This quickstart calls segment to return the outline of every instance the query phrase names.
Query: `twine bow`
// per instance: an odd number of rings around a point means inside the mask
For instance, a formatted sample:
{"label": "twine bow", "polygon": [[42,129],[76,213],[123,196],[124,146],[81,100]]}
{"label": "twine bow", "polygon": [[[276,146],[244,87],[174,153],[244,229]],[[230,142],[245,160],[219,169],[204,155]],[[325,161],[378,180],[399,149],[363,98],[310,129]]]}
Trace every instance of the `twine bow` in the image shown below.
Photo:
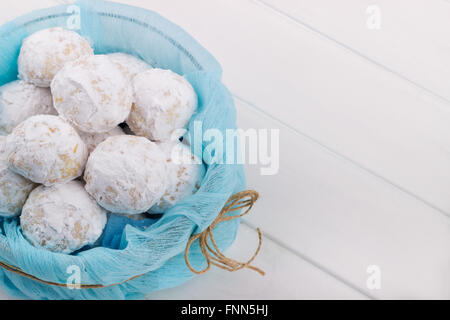
{"label": "twine bow", "polygon": [[[265,276],[265,272],[258,268],[251,265],[261,249],[262,241],[262,235],[260,229],[257,229],[259,242],[256,250],[252,257],[246,262],[240,262],[225,256],[218,247],[214,239],[213,230],[216,225],[222,222],[229,221],[239,218],[249,213],[259,196],[258,192],[251,190],[247,190],[236,194],[230,198],[217,217],[204,231],[191,237],[187,244],[185,252],[185,260],[188,267],[194,274],[202,274],[208,271],[212,264],[222,269],[232,272],[245,268],[253,270]],[[198,238],[202,253],[206,259],[207,265],[203,270],[197,270],[192,267],[188,256],[190,248]],[[244,212],[238,215],[231,216],[227,216],[227,214],[244,208],[248,208]],[[211,244],[209,243],[208,239],[210,240]]]}
{"label": "twine bow", "polygon": [[[244,268],[248,268],[257,271],[262,275],[266,274],[262,270],[250,265],[259,253],[261,247],[262,241],[261,231],[258,229],[259,244],[257,250],[249,261],[242,263],[226,257],[220,251],[215,243],[212,231],[215,226],[220,222],[229,221],[243,216],[248,213],[259,196],[256,191],[249,190],[238,193],[231,197],[225,206],[211,225],[206,230],[199,234],[192,236],[188,242],[185,252],[185,256],[186,264],[193,273],[199,274],[207,272],[212,264],[228,271],[236,271]],[[197,271],[191,265],[188,256],[189,250],[193,242],[199,238],[200,247],[207,261],[207,267],[203,270]],[[61,287],[69,287],[70,284],[52,282],[40,279],[23,271],[19,268],[11,265],[5,262],[0,261],[0,267],[8,271],[47,285]],[[140,274],[121,282],[108,285],[96,284],[84,284],[76,285],[76,288],[83,289],[93,289],[106,288],[122,284],[138,278],[146,274]],[[227,214],[244,208],[248,208],[245,212],[239,215],[233,216],[224,216]],[[212,247],[208,244],[208,237],[211,239]],[[247,196],[249,199],[244,200]]]}

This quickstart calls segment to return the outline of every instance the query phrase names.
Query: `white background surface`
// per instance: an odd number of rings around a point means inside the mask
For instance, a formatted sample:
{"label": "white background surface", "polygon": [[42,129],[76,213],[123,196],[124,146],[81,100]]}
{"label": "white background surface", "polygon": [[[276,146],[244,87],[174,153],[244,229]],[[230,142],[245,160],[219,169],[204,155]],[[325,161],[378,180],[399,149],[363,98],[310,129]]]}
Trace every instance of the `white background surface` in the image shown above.
{"label": "white background surface", "polygon": [[[187,30],[220,61],[224,70],[224,81],[235,97],[240,128],[280,128],[280,172],[273,176],[260,176],[259,166],[247,166],[248,185],[261,193],[261,198],[243,224],[236,242],[226,254],[243,259],[249,257],[257,245],[256,225],[264,231],[263,250],[254,263],[266,271],[265,278],[247,269],[233,274],[216,269],[180,287],[151,294],[149,299],[231,299],[338,299],[450,298],[450,2],[442,0],[205,0],[128,0],[122,2],[154,10]],[[63,1],[49,0],[20,0],[0,3],[0,23],[34,9],[47,7]],[[378,265],[381,271],[381,289],[370,290],[366,284],[369,265]],[[377,5],[381,13],[380,30],[372,30],[367,27],[369,5]]]}

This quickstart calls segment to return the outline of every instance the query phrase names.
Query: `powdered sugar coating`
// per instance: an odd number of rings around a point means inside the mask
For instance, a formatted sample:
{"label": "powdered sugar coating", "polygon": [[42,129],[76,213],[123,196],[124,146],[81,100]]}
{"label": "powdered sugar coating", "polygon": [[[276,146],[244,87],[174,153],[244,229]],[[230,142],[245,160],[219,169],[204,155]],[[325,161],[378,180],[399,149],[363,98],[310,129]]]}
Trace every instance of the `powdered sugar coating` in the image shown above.
{"label": "powdered sugar coating", "polygon": [[157,143],[163,151],[167,160],[167,180],[165,192],[161,198],[150,210],[151,213],[163,213],[182,199],[195,193],[200,188],[201,182],[205,173],[205,168],[202,162],[199,158],[194,156],[191,152],[190,147],[178,141],[173,142]]}
{"label": "powdered sugar coating", "polygon": [[153,68],[148,64],[142,60],[132,55],[127,54],[118,52],[116,53],[112,53],[107,55],[112,61],[118,64],[121,70],[130,81],[133,80],[136,75],[142,72]]}
{"label": "powdered sugar coating", "polygon": [[116,127],[110,131],[103,133],[87,133],[80,131],[78,131],[79,135],[86,145],[88,150],[88,153],[90,153],[102,142],[108,138],[114,136],[121,135],[125,135],[124,131],[118,126]]}
{"label": "powdered sugar coating", "polygon": [[93,50],[88,41],[75,32],[58,27],[41,30],[29,36],[23,41],[18,60],[19,78],[41,87],[49,87],[52,80],[57,73],[67,62],[75,60],[82,56],[89,55],[93,55]]}
{"label": "powdered sugar coating", "polygon": [[53,106],[51,93],[48,88],[41,88],[25,82],[26,81],[16,80],[0,87],[0,135],[8,135],[19,124],[23,121],[32,116],[40,114],[51,114],[56,115],[57,113]]}
{"label": "powdered sugar coating", "polygon": [[65,121],[59,117],[51,115],[38,115],[29,118],[17,126],[7,138],[6,149],[8,164],[10,169],[34,182],[43,184],[47,186],[72,180],[82,174],[88,155],[87,149],[84,143],[74,128]]}
{"label": "powdered sugar coating", "polygon": [[106,55],[97,55],[93,56],[86,56],[66,64],[55,77],[51,85],[54,105],[60,116],[64,118],[70,122],[80,130],[89,133],[97,133],[110,131],[125,120],[129,114],[132,103],[132,88],[129,81],[120,70],[118,65],[110,60]]}
{"label": "powdered sugar coating", "polygon": [[88,160],[84,176],[86,183],[85,187],[88,193],[95,198],[100,205],[109,211],[120,214],[138,214],[148,211],[164,193],[166,176],[166,160],[164,154],[156,144],[143,137],[125,135],[111,137],[102,142],[91,154]]}
{"label": "powdered sugar coating", "polygon": [[6,139],[4,136],[0,136],[0,217],[11,217],[19,215],[24,204],[29,194],[35,186],[34,183],[8,169],[8,164],[5,151],[5,145]]}
{"label": "powdered sugar coating", "polygon": [[24,206],[20,220],[23,233],[30,243],[36,247],[44,248],[54,252],[65,253],[71,253],[87,245],[93,244],[101,235],[105,226],[107,219],[106,211],[99,206],[88,194],[79,181],[73,181],[63,184],[58,184],[50,187],[40,186],[33,190],[30,195]]}
{"label": "powdered sugar coating", "polygon": [[135,134],[146,137],[154,141],[169,141],[174,131],[185,127],[193,115],[197,108],[197,97],[195,91],[187,80],[183,77],[169,70],[165,70],[154,68],[141,73],[136,76],[133,81],[134,97],[134,103],[127,121],[127,123]]}

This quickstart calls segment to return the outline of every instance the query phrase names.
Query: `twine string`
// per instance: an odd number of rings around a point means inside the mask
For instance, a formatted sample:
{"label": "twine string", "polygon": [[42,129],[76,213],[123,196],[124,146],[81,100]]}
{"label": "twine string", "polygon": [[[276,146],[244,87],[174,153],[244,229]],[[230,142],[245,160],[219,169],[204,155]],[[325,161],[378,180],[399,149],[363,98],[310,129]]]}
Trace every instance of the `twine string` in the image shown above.
{"label": "twine string", "polygon": [[[185,250],[185,260],[187,265],[192,272],[196,274],[201,274],[207,272],[210,268],[211,264],[223,269],[231,272],[246,268],[256,271],[262,275],[265,275],[264,271],[251,265],[261,249],[262,237],[260,229],[257,229],[259,241],[258,248],[251,258],[246,262],[239,262],[227,257],[221,252],[216,243],[212,232],[215,226],[219,223],[236,219],[248,214],[259,196],[257,192],[252,190],[248,190],[236,194],[229,199],[227,203],[213,222],[206,230],[201,233],[191,236]],[[97,284],[82,284],[76,285],[54,282],[43,280],[25,272],[19,268],[2,261],[0,261],[0,267],[8,271],[43,284],[60,287],[65,287],[74,286],[81,289],[93,289],[106,288],[123,284],[138,278],[146,274],[139,274],[121,282],[107,285]],[[205,257],[207,262],[207,267],[199,271],[194,269],[189,261],[188,254],[193,242],[199,239],[199,243],[202,253]],[[242,214],[233,216],[225,215],[244,208],[248,208]],[[210,240],[211,244],[207,241]]]}
{"label": "twine string", "polygon": [[[188,267],[194,274],[202,274],[208,271],[212,265],[231,272],[237,271],[246,268],[253,270],[265,276],[265,272],[258,268],[251,265],[259,253],[262,245],[262,235],[260,229],[257,229],[259,242],[256,250],[250,259],[245,262],[239,262],[224,255],[218,247],[215,240],[213,232],[214,227],[221,222],[230,221],[244,216],[249,213],[259,196],[258,192],[251,190],[240,192],[231,197],[211,225],[207,227],[204,231],[191,237],[187,244],[185,252],[185,260]],[[195,269],[191,264],[188,255],[192,244],[198,239],[201,251],[206,260],[207,265],[204,269],[200,270]],[[227,215],[227,214],[246,208],[244,212],[238,215]]]}

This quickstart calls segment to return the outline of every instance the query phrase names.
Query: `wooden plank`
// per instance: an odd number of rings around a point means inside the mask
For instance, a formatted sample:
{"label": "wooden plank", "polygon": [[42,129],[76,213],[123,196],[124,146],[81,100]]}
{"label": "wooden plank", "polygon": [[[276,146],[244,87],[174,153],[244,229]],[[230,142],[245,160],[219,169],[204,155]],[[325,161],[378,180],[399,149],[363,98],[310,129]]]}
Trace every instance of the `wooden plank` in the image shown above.
{"label": "wooden plank", "polygon": [[[271,128],[280,130],[280,172],[275,176],[262,176],[258,165],[247,165],[246,170],[249,188],[260,191],[261,198],[246,220],[254,226],[259,226],[266,234],[288,248],[371,295],[380,298],[450,298],[448,266],[450,259],[450,219],[400,191],[382,180],[377,179],[301,135],[238,101],[240,127],[244,129],[251,128]],[[369,290],[366,284],[368,279],[367,268],[372,265],[380,266],[381,272],[381,290]]]}
{"label": "wooden plank", "polygon": [[321,0],[312,2],[307,0],[251,0],[256,3],[273,8],[275,13],[281,13],[286,17],[317,31],[355,52],[362,55],[386,68],[435,93],[448,101],[450,97],[450,89],[446,82],[450,75],[450,63],[448,59],[450,52],[450,46],[447,40],[450,36],[450,2],[446,1],[408,0],[379,0],[375,2],[370,0],[351,0],[337,1]]}
{"label": "wooden plank", "polygon": [[14,19],[22,15],[34,10],[45,8],[65,3],[63,0],[27,0],[25,1],[14,1],[6,3],[2,5],[4,7],[0,11],[0,25],[6,22]]}
{"label": "wooden plank", "polygon": [[[254,264],[266,271],[266,276],[262,277],[256,272],[248,270],[242,270],[232,273],[216,268],[211,269],[208,273],[198,276],[191,281],[179,287],[160,291],[149,295],[147,299],[217,299],[221,300],[232,299],[357,299],[367,299],[364,295],[357,292],[283,248],[268,239],[263,239],[263,246],[260,254]],[[245,225],[241,224],[237,239],[231,248],[226,252],[227,256],[243,260],[248,259],[256,247],[257,235],[254,230]]]}

